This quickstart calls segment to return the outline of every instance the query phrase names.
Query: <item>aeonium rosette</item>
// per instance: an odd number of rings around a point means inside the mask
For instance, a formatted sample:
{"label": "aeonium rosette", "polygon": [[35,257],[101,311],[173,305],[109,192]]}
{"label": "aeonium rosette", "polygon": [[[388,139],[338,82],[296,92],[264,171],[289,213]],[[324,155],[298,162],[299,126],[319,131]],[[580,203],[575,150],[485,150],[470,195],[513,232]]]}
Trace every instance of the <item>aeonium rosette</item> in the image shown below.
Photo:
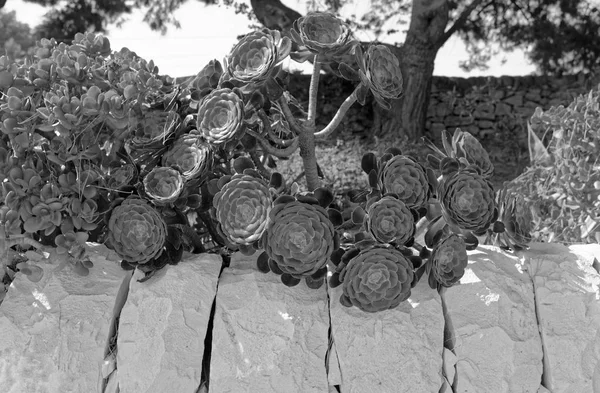
{"label": "aeonium rosette", "polygon": [[[359,75],[361,82],[365,89],[369,89],[372,93],[375,99],[383,108],[390,109],[389,99],[399,99],[403,90],[403,81],[399,61],[389,48],[383,45],[371,45],[364,54],[358,46],[356,53],[360,70]],[[360,98],[366,96],[366,91],[363,90],[358,96],[360,104],[364,104],[364,99]]]}
{"label": "aeonium rosette", "polygon": [[107,244],[113,249],[126,261],[132,263],[144,264],[159,256],[162,252],[166,239],[167,229],[166,224],[160,213],[145,200],[135,197],[128,197],[118,206],[113,209],[108,223]]}
{"label": "aeonium rosette", "polygon": [[365,226],[368,232],[380,243],[394,243],[400,245],[404,245],[412,241],[415,233],[415,220],[412,212],[406,206],[403,202],[391,196],[385,196],[369,206],[366,211],[367,215],[365,222]]}
{"label": "aeonium rosette", "polygon": [[244,85],[248,84],[261,85],[276,75],[279,70],[278,65],[289,54],[291,47],[291,40],[287,37],[283,37],[279,31],[264,29],[265,30],[251,32],[240,39],[230,52],[226,59],[227,73],[226,77],[230,80],[240,83]]}
{"label": "aeonium rosette", "polygon": [[333,14],[325,12],[311,12],[306,15],[296,20],[293,28],[290,32],[293,40],[299,45],[306,47],[309,53],[300,53],[294,54],[294,60],[301,61],[305,61],[310,56],[317,54],[326,59],[338,56],[342,56],[350,52],[356,43],[353,39],[351,31],[346,23]]}
{"label": "aeonium rosette", "polygon": [[363,250],[351,249],[346,252],[346,262],[338,266],[339,272],[335,274],[337,281],[332,282],[332,286],[342,285],[343,293],[340,298],[340,303],[348,307],[355,306],[366,312],[376,312],[395,308],[402,302],[409,298],[412,288],[416,283],[412,262],[399,250],[381,245],[377,245]]}
{"label": "aeonium rosette", "polygon": [[154,167],[143,179],[144,190],[154,204],[159,206],[163,206],[175,202],[183,190],[184,180],[179,171],[169,167]]}
{"label": "aeonium rosette", "polygon": [[184,135],[173,143],[167,152],[163,155],[162,164],[165,167],[177,167],[185,180],[189,180],[193,178],[202,177],[210,168],[212,163],[213,153],[211,146],[200,140],[198,136],[194,135]]}
{"label": "aeonium rosette", "polygon": [[430,192],[430,187],[424,167],[411,157],[403,155],[395,155],[390,158],[382,162],[379,174],[380,185],[384,194],[395,194],[399,200],[403,201],[408,208],[417,210],[425,206],[429,200]]}
{"label": "aeonium rosette", "polygon": [[495,243],[500,246],[518,250],[526,248],[532,239],[531,233],[534,223],[532,212],[530,206],[522,195],[507,191],[506,189],[502,189],[497,196],[499,207],[499,221],[503,224],[501,230],[494,234],[495,238]]}
{"label": "aeonium rosette", "polygon": [[267,227],[272,206],[272,198],[268,183],[258,176],[243,173],[233,175],[220,189],[214,197],[213,202],[215,217],[223,234],[234,244],[240,246],[248,246],[260,239]]}
{"label": "aeonium rosette", "polygon": [[437,289],[441,286],[446,287],[450,287],[459,281],[464,274],[468,261],[466,245],[462,237],[456,234],[450,234],[437,243],[434,247],[430,257],[425,266],[425,270],[428,274],[429,285],[433,289]]}
{"label": "aeonium rosette", "polygon": [[482,176],[489,179],[493,174],[494,168],[488,153],[477,139],[468,132],[463,131],[457,128],[451,139],[449,132],[445,130],[442,133],[442,140],[444,151],[441,150],[431,142],[427,140],[427,145],[432,149],[434,154],[427,157],[429,162],[433,168],[443,170],[443,166],[442,162],[448,162],[447,158],[456,159],[460,166],[464,168],[471,166],[477,168]]}
{"label": "aeonium rosette", "polygon": [[198,110],[197,121],[197,129],[209,143],[219,146],[228,146],[235,145],[243,135],[245,128],[244,120],[245,114],[243,96],[241,92],[237,89],[222,88],[213,91],[207,96],[203,100]]}
{"label": "aeonium rosette", "polygon": [[[324,280],[327,262],[332,254],[339,246],[339,239],[328,212],[323,205],[328,206],[332,198],[327,202],[316,197],[299,195],[295,197],[288,195],[283,195],[276,199],[269,215],[269,224],[262,238],[262,243],[265,253],[259,257],[259,267],[260,271],[269,270],[282,275],[282,281],[287,285],[297,285],[302,278],[306,278],[309,286],[313,287],[311,280],[316,283],[315,287],[320,286]],[[266,256],[268,265],[263,269],[260,264],[265,265],[263,256]]]}
{"label": "aeonium rosette", "polygon": [[482,235],[498,217],[498,210],[496,206],[495,195],[493,188],[490,182],[480,174],[478,169],[471,167],[460,169],[457,163],[453,163],[449,159],[438,187],[437,194],[441,207],[442,215],[448,224],[461,230],[471,231],[476,235]]}

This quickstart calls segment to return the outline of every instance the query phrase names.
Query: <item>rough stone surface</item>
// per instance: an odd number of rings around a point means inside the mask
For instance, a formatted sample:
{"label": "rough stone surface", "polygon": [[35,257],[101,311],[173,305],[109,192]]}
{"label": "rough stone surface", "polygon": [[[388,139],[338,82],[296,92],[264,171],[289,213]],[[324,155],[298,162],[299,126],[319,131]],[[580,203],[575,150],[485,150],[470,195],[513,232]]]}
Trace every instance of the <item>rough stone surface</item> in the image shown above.
{"label": "rough stone surface", "polygon": [[318,290],[309,289],[304,282],[290,289],[281,283],[279,276],[272,273],[262,274],[256,268],[256,256],[250,257],[234,254],[229,268],[224,269],[219,282],[214,323],[210,379],[210,392],[261,393],[316,393],[329,391],[325,362],[328,343],[329,314],[326,291],[324,286]]}
{"label": "rough stone surface", "polygon": [[592,266],[594,257],[600,260],[600,245],[576,246],[565,247],[560,245],[536,244],[525,254],[534,283],[540,330],[545,351],[545,381],[544,386],[554,393],[589,392],[600,392],[600,275]]}
{"label": "rough stone surface", "polygon": [[119,388],[121,393],[161,393],[166,392],[195,393],[200,384],[204,343],[222,261],[220,256],[212,254],[203,254],[199,255],[187,254],[178,265],[172,266],[168,265],[143,283],[137,281],[144,276],[139,270],[133,275],[127,300],[121,312],[117,342],[117,364]]}
{"label": "rough stone surface", "polygon": [[120,267],[117,255],[100,245],[87,243],[88,255],[94,266],[86,277],[78,276],[71,268],[65,258],[58,257],[53,250],[48,259],[35,263],[45,271],[42,279],[35,284],[26,277],[18,272],[0,309],[0,386],[4,393],[65,393],[96,392],[99,385],[100,363],[103,358],[113,317],[114,304],[122,285],[126,285],[131,275]]}
{"label": "rough stone surface", "polygon": [[497,248],[485,246],[469,253],[469,265],[459,285],[446,289],[443,296],[454,335],[454,352],[456,356],[456,382],[454,388],[457,393],[499,393],[536,392],[540,384],[542,372],[542,349],[536,318],[532,283],[527,273],[522,271],[520,259],[499,251]]}
{"label": "rough stone surface", "polygon": [[342,286],[330,289],[330,299],[332,332],[340,365],[342,381],[341,388],[343,393],[376,392],[392,392],[396,393],[411,392],[438,392],[443,386],[442,364],[444,320],[442,311],[441,300],[437,292],[430,289],[425,276],[412,291],[411,298],[394,309],[376,313],[366,313],[354,307],[348,308],[338,303],[342,292]]}

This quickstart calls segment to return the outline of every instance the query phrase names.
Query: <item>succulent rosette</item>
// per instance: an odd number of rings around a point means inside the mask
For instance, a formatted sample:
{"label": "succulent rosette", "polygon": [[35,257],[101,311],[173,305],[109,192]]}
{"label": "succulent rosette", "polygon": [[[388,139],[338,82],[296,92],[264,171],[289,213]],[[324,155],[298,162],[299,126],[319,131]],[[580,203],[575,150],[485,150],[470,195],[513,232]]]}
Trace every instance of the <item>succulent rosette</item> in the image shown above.
{"label": "succulent rosette", "polygon": [[223,88],[212,91],[202,102],[198,110],[197,125],[197,129],[209,143],[217,145],[228,145],[236,143],[241,137],[245,129],[244,122],[244,105],[242,93],[235,89]]}
{"label": "succulent rosette", "polygon": [[176,111],[163,111],[153,110],[143,114],[143,116],[134,129],[131,139],[128,141],[131,148],[136,149],[152,148],[162,146],[166,140],[170,138],[180,122],[180,117]]}
{"label": "succulent rosette", "polygon": [[118,190],[126,186],[131,184],[137,177],[138,171],[135,165],[128,163],[126,163],[119,166],[114,167],[110,169],[109,174],[107,181],[107,187],[111,190]]}
{"label": "succulent rosette", "polygon": [[188,180],[193,178],[202,177],[210,168],[213,156],[213,152],[209,145],[201,141],[196,135],[184,135],[175,141],[168,151],[163,155],[162,164],[165,167],[177,167],[180,171],[184,179]]}
{"label": "succulent rosette", "polygon": [[183,190],[184,180],[182,176],[178,170],[168,167],[155,167],[144,177],[143,182],[145,192],[151,199],[152,203],[161,206],[175,202]]}
{"label": "succulent rosette", "polygon": [[472,134],[456,129],[452,142],[454,149],[456,158],[460,159],[464,158],[469,165],[474,165],[480,169],[483,176],[487,178],[492,176],[494,169],[493,165],[490,160],[488,152],[483,147],[479,141]]}
{"label": "succulent rosette", "polygon": [[213,205],[215,209],[215,215],[221,230],[232,243],[239,245],[249,245],[260,239],[269,224],[269,214],[272,208],[272,199],[270,189],[266,181],[255,176],[244,174],[235,174],[220,190],[213,199]]}
{"label": "succulent rosette", "polygon": [[275,75],[279,71],[278,64],[289,54],[291,47],[291,42],[288,37],[283,37],[279,31],[264,29],[265,30],[251,32],[240,39],[226,58],[228,77],[233,80],[245,84],[262,84]]}
{"label": "succulent rosette", "polygon": [[384,108],[389,109],[390,105],[386,100],[399,98],[403,90],[403,81],[399,61],[389,48],[383,45],[371,45],[364,54],[359,48],[357,51],[358,64],[360,69],[359,76],[361,81],[364,86],[369,88],[377,102]]}
{"label": "succulent rosette", "polygon": [[483,234],[488,228],[498,217],[498,210],[496,206],[495,195],[493,188],[490,182],[485,178],[474,168],[466,168],[444,175],[438,186],[438,198],[440,202],[442,210],[442,214],[448,224],[453,225],[463,230],[472,231],[478,235]]}
{"label": "succulent rosette", "polygon": [[437,289],[439,285],[446,287],[450,287],[459,281],[463,277],[468,261],[465,241],[458,234],[451,234],[439,242],[434,248],[428,261],[425,268],[429,276],[429,283],[432,289]]}
{"label": "succulent rosette", "polygon": [[368,207],[367,212],[367,218],[365,222],[367,231],[380,243],[395,243],[400,245],[404,245],[413,239],[415,231],[415,223],[413,214],[402,201],[390,196],[385,196]]}
{"label": "succulent rosette", "polygon": [[207,89],[213,89],[217,87],[220,78],[223,72],[223,68],[221,64],[218,60],[213,59],[197,74],[191,82],[191,85],[196,89],[201,91]]}
{"label": "succulent rosette", "polygon": [[351,31],[346,23],[333,14],[325,12],[311,12],[306,15],[296,20],[290,33],[294,41],[312,53],[328,57],[333,57],[346,54],[352,49],[355,43],[352,38]]}
{"label": "succulent rosette", "polygon": [[498,195],[498,200],[500,208],[499,219],[504,225],[504,232],[499,234],[500,237],[504,237],[508,247],[515,248],[525,248],[532,240],[531,232],[534,224],[532,212],[530,207],[524,197],[518,194],[506,192],[506,190],[502,190]]}
{"label": "succulent rosette", "polygon": [[410,296],[414,278],[413,264],[398,250],[381,246],[377,246],[361,251],[344,266],[340,274],[340,280],[342,284],[343,293],[340,299],[341,304],[348,306],[353,305],[366,312],[376,312],[395,308]]}
{"label": "succulent rosette", "polygon": [[427,204],[430,192],[430,188],[424,168],[412,158],[404,155],[397,155],[384,162],[380,170],[379,179],[384,193],[387,194],[391,193],[396,195],[398,199],[405,203],[408,208],[417,210]]}
{"label": "succulent rosette", "polygon": [[107,242],[126,262],[144,264],[159,256],[162,252],[166,239],[167,228],[165,222],[158,211],[146,201],[135,197],[129,197],[118,206],[113,209],[108,224]]}
{"label": "succulent rosette", "polygon": [[321,206],[295,200],[285,203],[276,203],[269,214],[270,223],[263,237],[263,247],[270,260],[275,263],[282,273],[286,273],[295,278],[299,278],[311,276],[326,265],[336,246],[336,233],[325,209]]}

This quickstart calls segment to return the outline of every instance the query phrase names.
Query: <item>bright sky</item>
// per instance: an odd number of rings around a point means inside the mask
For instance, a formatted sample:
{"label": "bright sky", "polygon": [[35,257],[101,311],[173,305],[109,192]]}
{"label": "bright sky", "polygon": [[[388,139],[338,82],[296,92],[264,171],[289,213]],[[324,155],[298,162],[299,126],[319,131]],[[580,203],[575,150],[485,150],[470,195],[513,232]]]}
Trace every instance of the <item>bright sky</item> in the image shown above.
{"label": "bright sky", "polygon": [[[215,58],[221,61],[236,41],[236,37],[249,31],[247,17],[243,15],[235,15],[233,11],[225,7],[207,6],[198,1],[188,0],[175,14],[181,25],[180,29],[170,27],[166,35],[151,31],[142,21],[143,15],[140,11],[129,16],[129,20],[120,28],[112,27],[107,35],[114,51],[125,46],[147,60],[153,60],[162,73],[175,77],[195,74],[209,61]],[[453,36],[441,49],[436,58],[434,74],[446,76],[482,76],[525,75],[534,71],[534,67],[528,62],[523,53],[516,52],[505,55],[507,62],[503,65],[501,56],[491,61],[489,70],[466,73],[459,68],[458,61],[466,59],[464,44]],[[8,11],[16,10],[18,21],[26,23],[33,27],[38,24],[46,9],[40,6],[18,0],[9,0],[4,7]],[[306,12],[306,1],[292,0],[282,2],[302,13]],[[361,9],[369,6],[369,2],[363,0],[351,6],[351,11],[359,14]]]}

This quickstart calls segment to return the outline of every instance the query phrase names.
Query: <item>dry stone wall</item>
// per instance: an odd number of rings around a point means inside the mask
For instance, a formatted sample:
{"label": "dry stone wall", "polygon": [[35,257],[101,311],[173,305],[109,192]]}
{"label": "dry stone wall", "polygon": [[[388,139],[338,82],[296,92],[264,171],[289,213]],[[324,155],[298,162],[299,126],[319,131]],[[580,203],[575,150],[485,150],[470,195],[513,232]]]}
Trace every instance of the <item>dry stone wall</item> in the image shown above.
{"label": "dry stone wall", "polygon": [[[526,147],[526,119],[530,118],[537,106],[547,110],[550,106],[567,105],[578,95],[587,93],[600,82],[599,78],[592,74],[579,74],[560,77],[532,76],[474,77],[467,78],[434,76],[432,83],[430,102],[427,112],[426,134],[438,141],[442,130],[447,129],[451,132],[457,127],[468,131],[484,142],[500,135],[500,140],[505,140],[507,136],[512,136]],[[342,102],[353,90],[353,84],[335,77],[321,76],[317,122],[324,126],[331,119]],[[376,121],[371,100],[362,108],[358,103],[354,105],[339,129],[354,133],[368,133]],[[290,90],[301,102],[308,101],[309,75],[292,75],[288,81]]]}
{"label": "dry stone wall", "polygon": [[339,393],[362,392],[477,393],[587,393],[600,392],[600,245],[565,246],[539,243],[516,255],[486,245],[469,252],[469,264],[459,284],[438,293],[430,289],[424,276],[405,303],[394,309],[371,314],[340,306],[341,287],[309,289],[304,282],[293,288],[285,287],[274,273],[262,274],[256,268],[256,258],[235,254],[225,268],[219,255],[187,254],[177,266],[169,265],[145,281],[141,271],[127,272],[121,269],[115,254],[101,245],[87,244],[94,266],[87,277],[78,276],[54,253],[41,262],[45,277],[35,284],[18,272],[0,308],[0,386],[8,393],[117,393],[184,392]]}

